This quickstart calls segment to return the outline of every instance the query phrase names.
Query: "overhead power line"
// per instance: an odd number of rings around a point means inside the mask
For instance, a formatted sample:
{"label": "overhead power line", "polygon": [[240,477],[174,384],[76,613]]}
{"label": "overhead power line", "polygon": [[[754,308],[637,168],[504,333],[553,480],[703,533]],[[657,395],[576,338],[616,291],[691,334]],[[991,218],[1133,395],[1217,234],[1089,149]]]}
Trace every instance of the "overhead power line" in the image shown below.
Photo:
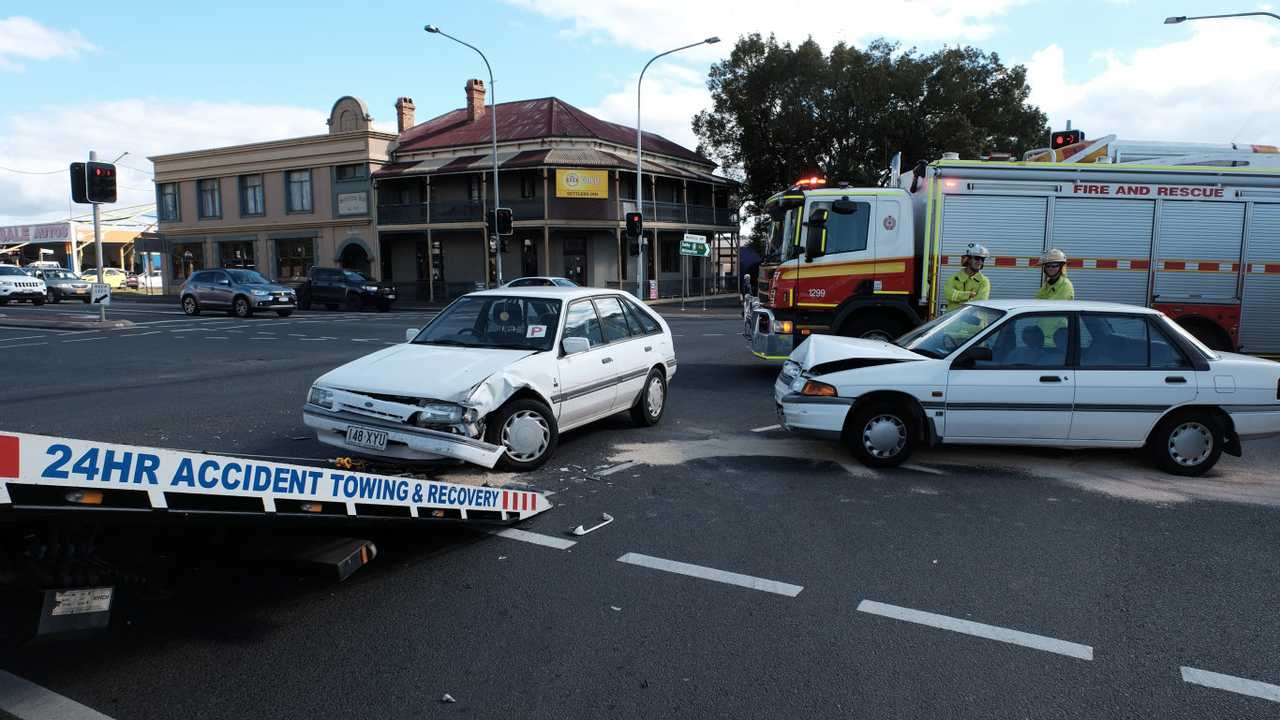
{"label": "overhead power line", "polygon": [[66,168],[48,171],[30,171],[0,166],[0,170],[21,174],[30,175],[49,175],[68,172]]}

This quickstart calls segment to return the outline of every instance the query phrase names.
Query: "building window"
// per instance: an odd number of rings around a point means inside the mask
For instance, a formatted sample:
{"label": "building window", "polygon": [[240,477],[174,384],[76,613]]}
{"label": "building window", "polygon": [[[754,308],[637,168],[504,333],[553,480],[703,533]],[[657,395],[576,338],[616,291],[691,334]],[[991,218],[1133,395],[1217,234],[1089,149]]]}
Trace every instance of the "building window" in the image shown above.
{"label": "building window", "polygon": [[275,241],[277,263],[276,274],[276,280],[305,279],[314,263],[314,240],[310,238],[295,239],[279,239]]}
{"label": "building window", "polygon": [[239,177],[240,191],[240,216],[260,216],[265,214],[263,175],[244,175]]}
{"label": "building window", "polygon": [[312,212],[312,194],[311,171],[307,170],[292,170],[285,173],[286,182],[287,212]]}
{"label": "building window", "polygon": [[535,187],[536,178],[527,176],[521,178],[521,198],[526,199],[533,199],[536,195]]}
{"label": "building window", "polygon": [[477,203],[481,201],[480,184],[480,178],[477,176],[468,177],[468,199],[473,203]]}
{"label": "building window", "polygon": [[348,181],[361,179],[365,176],[364,165],[360,164],[350,164],[346,165],[340,165],[335,167],[335,176],[338,181]]}
{"label": "building window", "polygon": [[179,183],[163,183],[158,185],[158,207],[159,221],[180,221],[180,206]]}
{"label": "building window", "polygon": [[200,219],[221,218],[221,210],[220,187],[219,178],[197,180],[199,202],[198,207],[198,215]]}
{"label": "building window", "polygon": [[661,262],[661,272],[680,272],[679,257],[679,241],[673,238],[663,242],[659,241],[659,251]]}
{"label": "building window", "polygon": [[179,243],[171,246],[171,257],[172,277],[175,281],[182,280],[188,277],[194,272],[201,270],[204,266],[204,248],[203,243]]}
{"label": "building window", "polygon": [[252,269],[256,267],[255,260],[254,241],[231,241],[218,243],[219,263],[224,268],[241,268]]}

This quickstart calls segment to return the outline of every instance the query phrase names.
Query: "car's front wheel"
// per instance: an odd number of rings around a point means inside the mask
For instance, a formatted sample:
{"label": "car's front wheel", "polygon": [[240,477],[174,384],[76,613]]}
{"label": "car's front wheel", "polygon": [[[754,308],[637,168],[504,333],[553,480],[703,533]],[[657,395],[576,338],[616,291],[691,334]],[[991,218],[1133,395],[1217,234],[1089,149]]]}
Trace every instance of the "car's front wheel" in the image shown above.
{"label": "car's front wheel", "polygon": [[[201,310],[199,304],[194,296],[188,295],[183,297],[181,303],[184,314],[191,316],[199,315]],[[84,302],[88,302],[87,298]]]}
{"label": "car's front wheel", "polygon": [[32,304],[36,306],[41,306],[45,304],[46,300],[45,296],[41,296],[32,300]]}
{"label": "car's front wheel", "polygon": [[1220,422],[1208,412],[1191,410],[1171,414],[1159,423],[1153,431],[1148,446],[1155,462],[1160,468],[1172,474],[1186,476],[1200,476],[1213,467],[1220,457],[1224,442],[1224,432]]}
{"label": "car's front wheel", "polygon": [[663,373],[656,368],[651,370],[640,393],[632,407],[630,412],[632,420],[639,426],[654,426],[660,421],[665,409],[668,387]]}
{"label": "car's front wheel", "polygon": [[914,450],[917,440],[914,416],[904,407],[888,403],[872,403],[855,410],[846,427],[846,438],[853,452],[864,465],[883,468],[896,466],[906,461]]}
{"label": "car's front wheel", "polygon": [[55,304],[60,302],[60,297],[55,291],[51,289],[46,289],[46,302],[50,304]]}
{"label": "car's front wheel", "polygon": [[509,402],[492,415],[486,429],[487,440],[492,444],[504,447],[505,452],[497,465],[502,469],[519,472],[532,471],[542,466],[550,457],[558,442],[558,431],[554,415],[546,405],[534,399],[517,399]]}

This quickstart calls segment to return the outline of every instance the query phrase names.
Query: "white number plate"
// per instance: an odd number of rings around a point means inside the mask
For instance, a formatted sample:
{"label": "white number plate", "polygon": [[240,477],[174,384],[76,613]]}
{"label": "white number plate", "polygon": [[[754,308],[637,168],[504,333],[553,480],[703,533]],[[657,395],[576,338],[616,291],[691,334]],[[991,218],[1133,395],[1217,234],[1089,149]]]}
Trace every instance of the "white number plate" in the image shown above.
{"label": "white number plate", "polygon": [[348,426],[346,438],[348,444],[379,450],[386,450],[388,436],[387,432],[359,426]]}

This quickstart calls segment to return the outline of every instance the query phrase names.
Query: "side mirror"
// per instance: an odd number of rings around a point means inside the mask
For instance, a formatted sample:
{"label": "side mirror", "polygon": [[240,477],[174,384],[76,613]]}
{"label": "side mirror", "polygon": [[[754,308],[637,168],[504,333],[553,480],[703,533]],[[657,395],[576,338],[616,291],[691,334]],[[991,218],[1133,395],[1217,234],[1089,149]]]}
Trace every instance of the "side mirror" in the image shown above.
{"label": "side mirror", "polygon": [[806,237],[804,250],[807,262],[821,257],[825,254],[826,236],[826,228],[829,211],[824,209],[815,209],[811,214],[807,224],[808,230]]}
{"label": "side mirror", "polygon": [[994,358],[991,349],[986,347],[978,346],[969,350],[955,361],[954,368],[959,369],[973,369],[978,361],[989,362]]}
{"label": "side mirror", "polygon": [[590,349],[590,344],[588,338],[578,337],[565,337],[562,342],[562,348],[566,356],[570,355],[585,352]]}
{"label": "side mirror", "polygon": [[421,330],[417,328],[407,328],[405,331],[405,342],[412,342]]}

